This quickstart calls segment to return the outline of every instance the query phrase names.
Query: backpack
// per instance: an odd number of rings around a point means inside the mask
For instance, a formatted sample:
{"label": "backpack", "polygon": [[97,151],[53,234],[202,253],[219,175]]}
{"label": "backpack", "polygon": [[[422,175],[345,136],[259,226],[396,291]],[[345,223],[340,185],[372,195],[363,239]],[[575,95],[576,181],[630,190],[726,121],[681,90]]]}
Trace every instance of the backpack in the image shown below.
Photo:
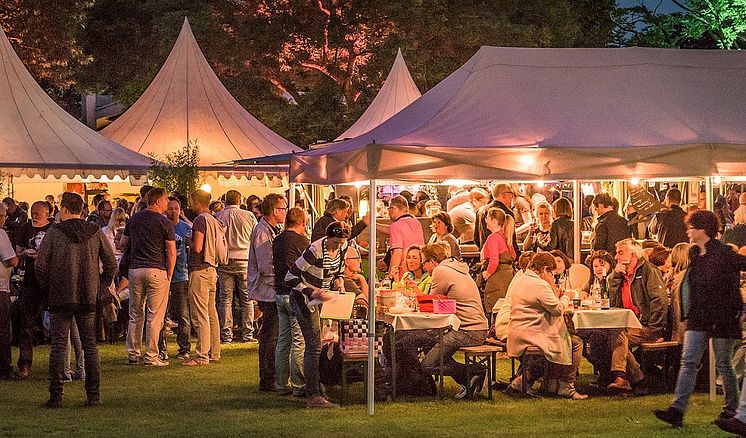
{"label": "backpack", "polygon": [[218,265],[226,265],[228,262],[228,245],[226,237],[226,233],[227,227],[223,224],[224,223],[208,213],[201,213],[204,215],[207,222],[213,222],[217,230],[217,235],[215,241],[215,263]]}

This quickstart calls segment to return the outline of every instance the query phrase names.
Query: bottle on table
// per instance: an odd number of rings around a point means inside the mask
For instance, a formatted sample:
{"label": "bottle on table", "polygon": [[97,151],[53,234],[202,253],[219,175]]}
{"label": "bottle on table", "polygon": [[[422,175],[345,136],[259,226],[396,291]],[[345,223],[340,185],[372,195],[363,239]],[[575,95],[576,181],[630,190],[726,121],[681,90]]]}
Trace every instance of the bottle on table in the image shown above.
{"label": "bottle on table", "polygon": [[573,298],[572,303],[573,301],[573,307],[576,309],[580,309],[581,305],[581,301],[580,292],[578,289],[575,289]]}
{"label": "bottle on table", "polygon": [[606,279],[607,273],[605,267],[603,270],[603,281],[601,282],[600,299],[600,305],[601,309],[606,310],[610,309],[610,300],[607,280]]}
{"label": "bottle on table", "polygon": [[591,309],[597,310],[601,308],[601,287],[599,279],[596,277],[593,284],[591,288]]}

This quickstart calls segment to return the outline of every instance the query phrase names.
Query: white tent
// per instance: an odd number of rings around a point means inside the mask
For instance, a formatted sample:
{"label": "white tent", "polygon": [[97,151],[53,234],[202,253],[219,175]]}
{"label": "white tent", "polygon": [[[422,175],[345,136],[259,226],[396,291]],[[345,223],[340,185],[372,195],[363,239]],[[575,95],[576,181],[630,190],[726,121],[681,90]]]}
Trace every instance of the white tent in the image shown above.
{"label": "white tent", "polygon": [[407,67],[400,49],[399,49],[392,67],[381,88],[374,99],[365,111],[352,126],[339,136],[336,140],[341,140],[356,137],[368,132],[400,111],[422,95],[413,80]]}
{"label": "white tent", "polygon": [[736,51],[676,50],[640,48],[610,49],[539,49],[482,47],[467,63],[405,109],[364,135],[320,149],[292,155],[291,181],[328,184],[372,179],[391,179],[429,181],[453,178],[530,180],[545,179],[603,179],[744,174],[746,170],[746,89],[742,84],[746,74],[746,53]]}
{"label": "white tent", "polygon": [[256,119],[229,94],[207,62],[196,41],[186,18],[179,36],[168,58],[153,81],[140,98],[121,116],[102,131],[104,135],[141,154],[155,154],[160,158],[179,150],[194,140],[199,147],[200,166],[206,167],[235,160],[300,151],[296,146],[279,136]]}
{"label": "white tent", "polygon": [[5,175],[37,177],[91,177],[126,178],[131,175],[142,176],[149,168],[150,162],[148,158],[121,146],[85,126],[57,105],[36,82],[21,62],[4,33],[0,31],[0,172]]}

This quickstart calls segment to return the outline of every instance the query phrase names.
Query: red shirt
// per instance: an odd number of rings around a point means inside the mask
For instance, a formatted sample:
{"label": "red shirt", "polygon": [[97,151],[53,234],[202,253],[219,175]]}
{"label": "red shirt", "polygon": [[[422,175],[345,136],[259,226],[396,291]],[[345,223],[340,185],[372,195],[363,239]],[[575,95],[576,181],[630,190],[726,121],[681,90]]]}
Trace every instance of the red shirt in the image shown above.
{"label": "red shirt", "polygon": [[622,285],[621,295],[623,307],[632,310],[635,315],[639,317],[640,310],[634,305],[631,295],[631,284],[634,278],[637,265],[637,261],[636,260],[631,263],[627,266],[627,271],[624,275],[624,281]]}

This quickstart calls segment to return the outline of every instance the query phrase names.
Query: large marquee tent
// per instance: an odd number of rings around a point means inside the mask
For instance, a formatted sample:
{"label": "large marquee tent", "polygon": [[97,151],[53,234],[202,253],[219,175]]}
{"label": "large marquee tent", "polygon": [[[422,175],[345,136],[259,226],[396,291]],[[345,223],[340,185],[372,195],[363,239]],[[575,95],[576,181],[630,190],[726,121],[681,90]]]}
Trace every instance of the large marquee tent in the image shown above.
{"label": "large marquee tent", "polygon": [[199,164],[203,169],[220,168],[220,164],[241,159],[294,152],[301,150],[265,126],[244,109],[229,93],[209,65],[198,45],[186,18],[177,40],[168,58],[153,81],[140,98],[121,116],[103,130],[102,134],[134,151],[147,155],[152,153],[161,158],[167,154],[171,154],[194,142],[199,146]]}
{"label": "large marquee tent", "polygon": [[74,118],[55,103],[36,82],[21,62],[4,33],[0,32],[0,110],[0,173],[7,176],[36,179],[55,178],[115,178],[142,177],[150,167],[150,159],[124,147],[92,130]]}
{"label": "large marquee tent", "polygon": [[746,169],[746,123],[746,89],[742,84],[746,73],[746,53],[732,51],[678,50],[643,48],[605,49],[549,49],[482,47],[467,63],[406,108],[366,134],[324,148],[291,155],[291,179],[296,182],[330,184],[375,179],[435,181],[451,178],[530,180],[618,179],[622,178],[723,176],[743,174]]}

